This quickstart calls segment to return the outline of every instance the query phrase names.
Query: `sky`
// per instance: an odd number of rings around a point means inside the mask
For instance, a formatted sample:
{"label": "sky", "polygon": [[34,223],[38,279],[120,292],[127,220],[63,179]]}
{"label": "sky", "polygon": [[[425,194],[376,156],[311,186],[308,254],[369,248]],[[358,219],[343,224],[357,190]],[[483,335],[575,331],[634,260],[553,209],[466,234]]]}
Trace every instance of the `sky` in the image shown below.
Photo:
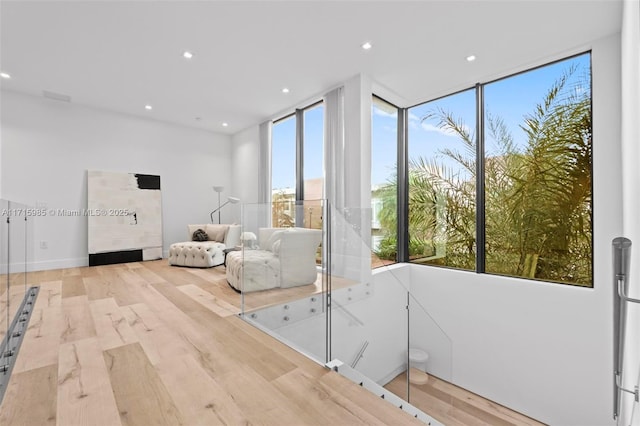
{"label": "sky", "polygon": [[[484,86],[485,113],[502,118],[509,130],[516,145],[522,149],[526,144],[525,132],[519,127],[524,121],[524,117],[533,112],[537,104],[543,100],[549,89],[561,75],[573,66],[577,68],[567,86],[579,79],[586,72],[590,72],[590,54],[585,54],[489,83]],[[476,124],[475,87],[443,98],[409,108],[408,149],[410,161],[419,157],[436,158],[452,167],[454,162],[446,160],[439,152],[444,148],[463,151],[463,145],[458,136],[450,132],[443,131],[434,119],[423,120],[430,112],[441,110],[449,112],[467,128],[474,136]],[[392,175],[395,168],[395,159],[392,155],[396,148],[395,123],[396,118],[386,112],[374,107],[372,119],[373,124],[372,185],[384,184]],[[488,153],[494,147],[487,133],[485,140],[485,148]]]}
{"label": "sky", "polygon": [[[272,131],[272,188],[278,189],[295,187],[295,170],[296,120],[294,115],[274,124]],[[321,104],[304,111],[304,139],[305,143],[303,151],[304,159],[304,180],[323,177],[323,122],[324,106]]]}
{"label": "sky", "polygon": [[[590,54],[585,54],[489,83],[484,86],[485,111],[494,116],[502,118],[509,129],[517,146],[522,147],[526,144],[525,134],[519,127],[526,115],[533,112],[537,104],[541,102],[554,82],[567,70],[575,65],[577,69],[570,83],[590,71]],[[450,112],[475,135],[475,89],[471,88],[462,92],[409,108],[408,150],[410,159],[421,156],[427,158],[443,158],[437,152],[444,148],[462,149],[462,144],[456,135],[442,130],[434,120],[423,120],[428,113],[440,109]],[[395,173],[397,146],[397,117],[392,108],[380,108],[375,102],[372,111],[372,186],[387,183]],[[272,135],[272,188],[290,188],[295,186],[295,117],[274,123]],[[324,109],[321,105],[305,111],[304,122],[304,179],[322,177],[323,142],[323,117]],[[486,148],[491,150],[491,141],[486,136]]]}

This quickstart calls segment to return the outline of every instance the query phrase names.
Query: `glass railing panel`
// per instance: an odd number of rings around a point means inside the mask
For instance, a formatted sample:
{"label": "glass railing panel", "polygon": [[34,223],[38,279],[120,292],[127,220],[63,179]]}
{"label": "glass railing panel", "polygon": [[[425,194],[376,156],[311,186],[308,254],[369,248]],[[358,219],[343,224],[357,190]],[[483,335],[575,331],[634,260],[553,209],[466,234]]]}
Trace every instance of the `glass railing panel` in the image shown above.
{"label": "glass railing panel", "polygon": [[[332,356],[381,386],[389,382],[399,375],[406,373],[408,329],[407,293],[390,270],[383,267],[376,269],[374,274],[371,269],[370,227],[371,209],[349,209],[332,209],[332,247],[331,340]],[[399,397],[406,400],[408,396],[405,385],[405,390],[397,388],[392,391]]]}
{"label": "glass railing panel", "polygon": [[[36,214],[34,210],[28,206],[10,201],[2,200],[0,204],[0,210],[2,214],[0,220],[0,327],[1,333],[0,368],[7,368],[12,357],[15,357],[19,336],[16,329],[10,329],[14,322],[20,320],[26,323],[26,316],[32,308],[23,304],[27,290],[27,263],[30,258],[31,245],[28,231],[30,222]],[[0,388],[0,398],[4,389]]]}
{"label": "glass railing panel", "polygon": [[[7,219],[9,208],[9,202],[6,200],[0,200],[0,210],[4,213],[0,218],[0,342],[3,342],[7,334],[11,319],[9,310],[11,305],[10,302],[10,284],[8,272],[8,265],[9,229]],[[4,344],[0,349],[0,354],[4,353]]]}
{"label": "glass railing panel", "polygon": [[27,266],[29,245],[28,242],[28,225],[35,219],[36,210],[29,206],[19,203],[9,202],[11,216],[9,226],[10,230],[9,259],[9,275],[12,292],[21,301],[26,293],[27,289]]}
{"label": "glass railing panel", "polygon": [[413,289],[421,283],[412,283],[412,290],[409,294],[409,322],[410,326],[409,339],[409,373],[400,379],[405,387],[407,379],[409,383],[409,402],[416,407],[444,423],[448,423],[448,414],[451,410],[453,401],[451,394],[443,391],[446,386],[451,388],[453,355],[453,345],[450,338],[435,319],[430,314],[426,304],[428,300],[428,293],[424,291],[414,293]]}
{"label": "glass railing panel", "polygon": [[[351,379],[362,376],[363,387],[395,401],[407,401],[406,407],[424,411],[426,418],[437,419],[451,409],[451,401],[441,389],[452,380],[452,343],[446,332],[428,312],[428,293],[421,283],[412,283],[411,265],[402,263],[371,269],[370,209],[335,209],[320,201],[292,203],[288,200],[286,208],[276,204],[243,206],[243,245],[227,255],[228,272],[238,268],[239,282],[234,285],[241,289],[242,315],[244,319],[319,362],[342,366],[342,372],[348,371]],[[315,254],[316,281],[312,284],[286,287],[273,283],[283,264],[290,268],[310,263],[313,256],[300,248],[291,250],[282,247],[289,242],[281,239],[299,230],[310,231],[309,227],[318,230],[322,236]],[[281,215],[277,222],[284,226],[273,227],[274,217],[286,211],[290,214],[285,221]],[[276,231],[282,233],[277,237],[272,237]],[[273,247],[280,238],[280,247]],[[271,266],[272,261],[282,262]]]}
{"label": "glass railing panel", "polygon": [[[395,277],[385,271],[376,271],[371,280],[332,290],[331,328],[332,353],[334,359],[339,359],[381,386],[385,385],[399,376],[406,374],[407,345],[409,328],[408,327],[407,293],[395,284]],[[406,401],[408,396],[406,387],[396,387],[391,391]]]}
{"label": "glass railing panel", "polygon": [[354,266],[360,262],[350,259],[347,267],[341,268],[341,256],[332,255],[332,272],[343,269],[352,273],[349,278],[358,277],[357,283],[340,289],[336,284],[340,279],[332,273],[331,345],[333,358],[339,360],[355,370],[435,419],[447,419],[442,415],[451,409],[451,399],[439,389],[447,385],[452,376],[452,342],[446,332],[428,312],[428,294],[420,283],[412,283],[411,271],[412,265],[406,264],[387,265],[376,268],[372,274],[370,266],[369,236],[358,228],[359,218],[366,218],[368,214],[366,209],[359,211],[351,209],[344,211],[332,211],[332,229],[343,229],[335,234],[346,238],[350,247],[348,258],[359,257],[363,266],[356,275]]}
{"label": "glass railing panel", "polygon": [[322,200],[310,200],[300,201],[288,200],[265,204],[243,204],[242,223],[243,244],[238,252],[227,254],[227,272],[236,282],[229,282],[233,287],[241,291],[241,308],[243,318],[323,364],[328,357],[326,308],[329,283],[327,272],[326,215],[326,203]]}
{"label": "glass railing panel", "polygon": [[2,206],[1,211],[2,245],[0,249],[2,251],[1,270],[2,274],[1,279],[4,289],[3,305],[0,309],[2,310],[3,337],[5,336],[10,325],[18,310],[26,292],[27,220],[31,211],[27,206],[7,200]]}

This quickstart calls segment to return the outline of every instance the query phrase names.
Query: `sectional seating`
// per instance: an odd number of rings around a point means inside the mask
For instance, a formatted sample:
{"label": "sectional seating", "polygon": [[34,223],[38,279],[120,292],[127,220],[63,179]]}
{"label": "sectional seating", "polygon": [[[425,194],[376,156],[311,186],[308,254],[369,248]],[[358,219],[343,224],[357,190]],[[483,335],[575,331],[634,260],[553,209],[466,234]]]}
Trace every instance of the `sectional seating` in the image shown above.
{"label": "sectional seating", "polygon": [[[189,240],[172,244],[169,250],[169,265],[206,268],[222,265],[225,259],[224,249],[239,246],[240,242],[241,226],[239,225],[195,224],[197,225],[188,225],[188,232]],[[193,235],[198,229],[202,229],[208,235],[208,241],[193,241]]]}

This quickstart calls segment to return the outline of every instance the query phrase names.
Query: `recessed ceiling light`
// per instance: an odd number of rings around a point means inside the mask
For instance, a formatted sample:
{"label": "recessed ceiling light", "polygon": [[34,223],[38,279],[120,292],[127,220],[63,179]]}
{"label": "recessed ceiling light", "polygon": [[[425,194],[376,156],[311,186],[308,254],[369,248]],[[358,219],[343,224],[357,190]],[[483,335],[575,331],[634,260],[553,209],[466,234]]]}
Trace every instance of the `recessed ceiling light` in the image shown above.
{"label": "recessed ceiling light", "polygon": [[372,44],[370,42],[366,42],[361,45],[362,49],[367,50],[371,49],[372,48]]}
{"label": "recessed ceiling light", "polygon": [[145,105],[144,109],[145,108],[147,110],[151,110],[154,108],[150,105]]}
{"label": "recessed ceiling light", "polygon": [[227,127],[228,125],[228,123],[227,122],[223,122],[222,125],[223,127]]}
{"label": "recessed ceiling light", "polygon": [[472,62],[476,60],[476,56],[474,55],[470,55],[466,57],[466,59],[468,62]]}
{"label": "recessed ceiling light", "polygon": [[11,78],[10,74],[3,72],[0,73],[0,77],[1,77],[5,79],[9,79]]}
{"label": "recessed ceiling light", "polygon": [[193,57],[193,53],[188,51],[184,51],[183,53],[183,57],[187,59],[192,59]]}
{"label": "recessed ceiling light", "polygon": [[285,88],[282,89],[282,93],[286,93],[285,94],[290,92],[290,91],[289,89],[285,87]]}

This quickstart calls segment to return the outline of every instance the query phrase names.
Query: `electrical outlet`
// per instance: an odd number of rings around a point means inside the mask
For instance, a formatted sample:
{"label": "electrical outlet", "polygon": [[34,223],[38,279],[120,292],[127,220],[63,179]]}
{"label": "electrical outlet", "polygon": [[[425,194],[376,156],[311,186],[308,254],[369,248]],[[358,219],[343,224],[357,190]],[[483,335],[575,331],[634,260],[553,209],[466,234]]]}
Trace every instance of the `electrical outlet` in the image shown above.
{"label": "electrical outlet", "polygon": [[48,242],[46,241],[40,241],[40,249],[48,249]]}

